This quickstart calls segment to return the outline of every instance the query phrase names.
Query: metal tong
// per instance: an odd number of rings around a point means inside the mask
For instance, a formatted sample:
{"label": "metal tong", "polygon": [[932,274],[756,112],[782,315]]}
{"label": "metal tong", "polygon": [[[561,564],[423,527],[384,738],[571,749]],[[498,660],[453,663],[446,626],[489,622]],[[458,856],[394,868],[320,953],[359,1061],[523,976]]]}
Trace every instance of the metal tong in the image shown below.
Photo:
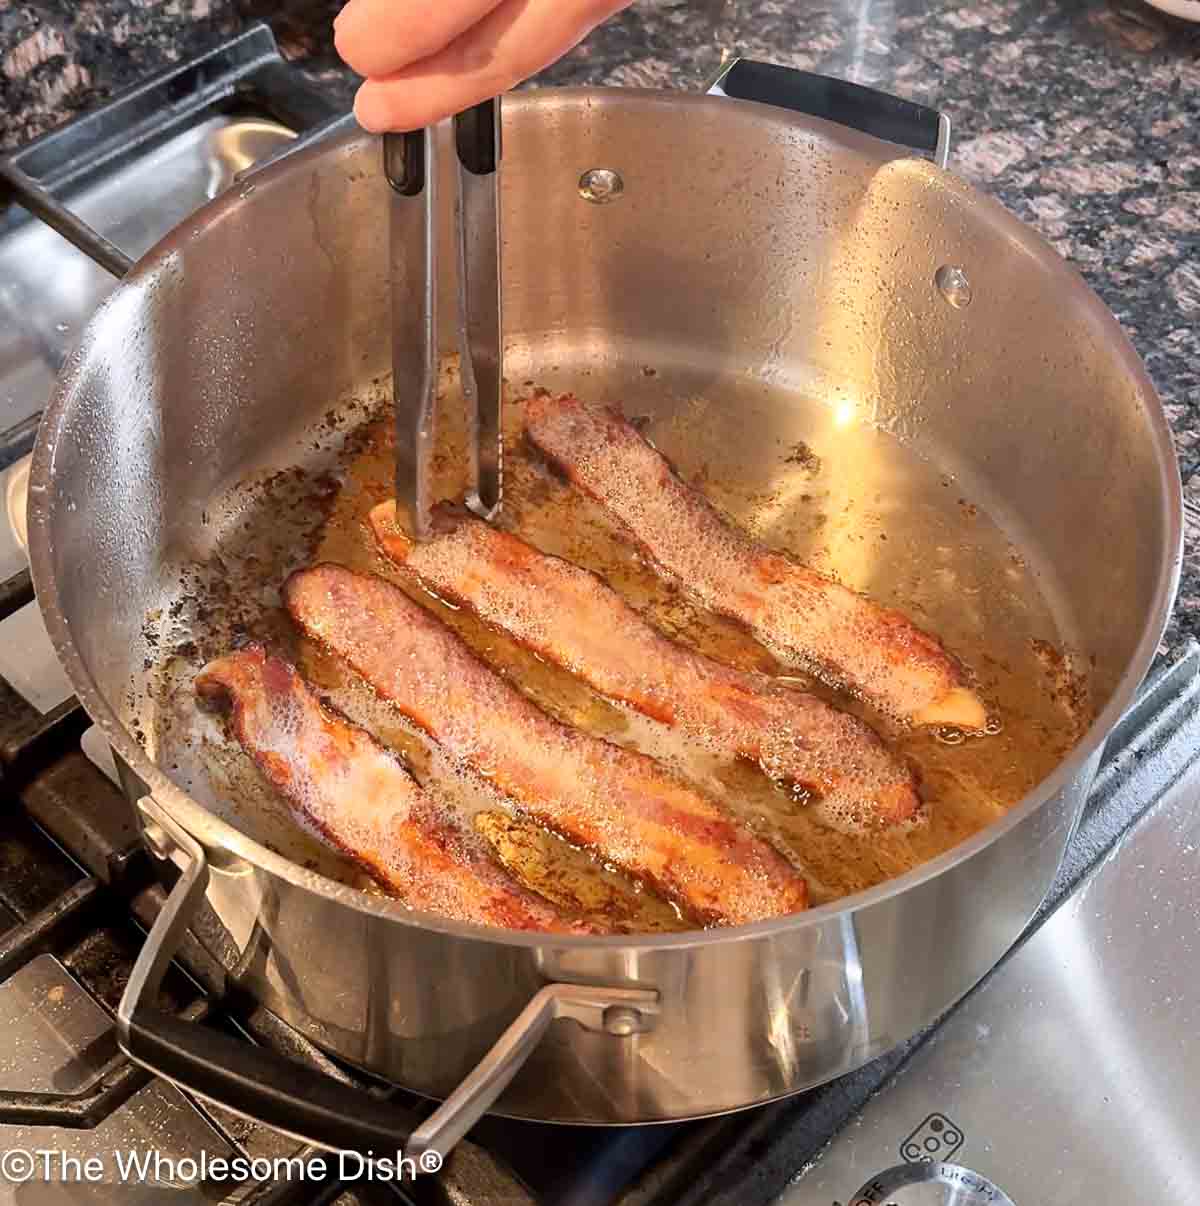
{"label": "metal tong", "polygon": [[[435,440],[438,378],[437,275],[438,218],[436,133],[432,128],[408,133],[383,135],[384,169],[391,191],[390,226],[393,392],[396,427],[396,493],[398,516],[416,540],[429,539],[432,498],[432,460]],[[502,367],[498,177],[501,148],[499,98],[482,102],[454,117],[454,139],[457,161],[457,203],[453,206],[458,264],[458,342],[463,386],[472,412],[468,507],[488,520],[498,512],[502,495],[502,443],[501,410]]]}

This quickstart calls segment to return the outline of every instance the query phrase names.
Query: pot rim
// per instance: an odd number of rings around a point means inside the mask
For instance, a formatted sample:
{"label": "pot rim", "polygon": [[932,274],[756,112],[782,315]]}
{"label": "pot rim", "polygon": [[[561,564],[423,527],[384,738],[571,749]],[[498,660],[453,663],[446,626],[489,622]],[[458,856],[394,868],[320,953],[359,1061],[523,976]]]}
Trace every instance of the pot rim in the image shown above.
{"label": "pot rim", "polygon": [[[1168,540],[1155,589],[1155,605],[1146,617],[1136,649],[1109,700],[1068,756],[1001,818],[943,854],[875,887],[805,911],[737,926],[644,935],[563,935],[506,929],[459,921],[406,907],[400,901],[371,895],[305,868],[256,841],[206,809],[178,787],[150,760],[101,694],[77,650],[61,606],[52,566],[50,520],[55,454],[61,429],[72,406],[74,385],[105,314],[126,285],[152,273],[172,252],[174,245],[220,217],[239,197],[236,189],[220,195],[156,245],[136,265],[94,315],[56,386],[39,426],[32,462],[28,508],[28,534],[32,575],[38,601],[51,641],[82,706],[119,756],[149,788],[149,794],[207,850],[218,849],[295,886],[366,914],[461,939],[528,948],[580,949],[629,948],[662,950],[775,937],[865,910],[935,878],[993,844],[1032,815],[1065,786],[1096,753],[1132,699],[1152,661],[1171,613],[1181,571],[1183,531],[1182,486],[1170,428],[1154,385],[1116,319],[1071,266],[1035,232],[992,199],[931,164],[928,171],[977,204],[993,207],[1013,238],[1036,263],[1062,277],[1079,300],[1112,333],[1111,348],[1145,401],[1160,483]],[[505,102],[521,109],[551,100],[556,104],[587,103],[602,94],[608,104],[741,105],[752,103],[651,89],[566,88],[515,94]],[[356,128],[286,156],[262,170],[263,184],[287,175],[316,158],[337,153],[372,136]],[[772,118],[877,155],[887,144],[826,121],[770,108]]]}

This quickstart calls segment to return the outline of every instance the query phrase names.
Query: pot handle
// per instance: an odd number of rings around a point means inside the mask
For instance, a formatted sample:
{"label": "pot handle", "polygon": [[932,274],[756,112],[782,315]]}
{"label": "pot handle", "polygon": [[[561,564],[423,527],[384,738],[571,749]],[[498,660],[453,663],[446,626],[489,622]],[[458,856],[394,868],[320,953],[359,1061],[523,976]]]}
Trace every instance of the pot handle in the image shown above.
{"label": "pot handle", "polygon": [[[175,131],[186,120],[205,113],[215,102],[242,101],[296,130],[296,139],[234,177],[235,184],[250,170],[260,168],[336,132],[353,120],[320,86],[312,83],[282,58],[272,31],[262,21],[249,27],[233,41],[182,63],[174,64],[77,122],[89,132],[80,136],[115,146],[140,138],[147,113],[162,110],[169,114],[168,129]],[[10,156],[0,156],[0,211],[11,200],[44,222],[114,277],[122,279],[133,265],[133,259],[71,211],[63,201],[21,165],[37,156],[33,144]]]}
{"label": "pot handle", "polygon": [[[0,158],[0,186],[23,208],[48,225],[116,279],[122,279],[134,265],[133,259],[68,208],[41,183],[27,174],[13,161]],[[234,175],[233,186],[244,183],[248,178],[281,160],[335,135],[354,123],[353,113],[331,117]]]}
{"label": "pot handle", "polygon": [[658,1012],[658,993],[653,990],[549,983],[539,990],[457,1089],[423,1122],[417,1113],[267,1049],[162,1012],[153,1006],[161,981],[204,895],[208,884],[208,864],[203,848],[149,796],[138,801],[145,841],[158,857],[174,862],[181,872],[142,947],[117,1010],[117,1043],[131,1059],[182,1088],[300,1140],[326,1149],[404,1153],[411,1161],[405,1172],[435,1172],[454,1146],[501,1095],[556,1018],[571,1018],[585,1027],[623,1038],[652,1029]]}
{"label": "pot handle", "polygon": [[862,85],[785,66],[735,57],[725,65],[708,88],[708,94],[767,104],[846,125],[877,138],[929,154],[940,168],[947,167],[951,128],[947,113]]}

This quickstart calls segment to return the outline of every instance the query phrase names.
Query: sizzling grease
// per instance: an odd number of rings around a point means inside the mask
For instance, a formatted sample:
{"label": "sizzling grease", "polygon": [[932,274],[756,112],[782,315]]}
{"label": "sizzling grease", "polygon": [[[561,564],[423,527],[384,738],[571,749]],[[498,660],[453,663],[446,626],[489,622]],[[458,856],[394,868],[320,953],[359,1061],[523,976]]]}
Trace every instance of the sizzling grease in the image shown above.
{"label": "sizzling grease", "polygon": [[[660,758],[778,843],[810,877],[814,904],[832,900],[896,876],[956,845],[1004,813],[1060,761],[1088,721],[1085,695],[1061,652],[1066,642],[1031,569],[982,506],[964,499],[954,481],[887,434],[815,403],[802,439],[779,443],[772,457],[740,464],[738,452],[757,419],[752,398],[721,407],[701,398],[674,409],[672,419],[646,421],[643,432],[722,509],[765,541],[905,612],[941,637],[974,670],[998,731],[983,737],[900,731],[859,703],[781,664],[736,625],[705,612],[646,568],[596,507],[551,472],[521,436],[521,406],[515,398],[506,410],[505,525],[542,549],[596,571],[666,633],[724,662],[780,675],[864,717],[919,768],[925,805],[920,820],[892,830],[863,829],[775,786],[754,766],[721,760],[662,725],[605,702],[569,675],[465,614],[428,597],[378,553],[365,519],[372,506],[393,496],[391,419],[369,423],[355,440],[323,523],[297,563],[331,561],[393,580],[443,618],[482,656],[555,717]],[[680,928],[675,912],[583,854],[515,816],[480,783],[458,773],[336,661],[296,634],[269,604],[246,616],[239,628],[285,647],[307,677],[351,717],[401,753],[421,779],[475,815],[475,825],[517,877],[572,912],[606,916],[621,930]],[[239,749],[202,721],[159,734],[161,758],[192,788],[203,775],[211,794],[248,793],[258,807],[280,807],[249,781]],[[446,425],[439,455],[441,494],[461,494],[460,431]],[[362,881],[342,860],[300,846],[284,851],[343,879]],[[186,665],[175,669],[176,691],[186,691]]]}

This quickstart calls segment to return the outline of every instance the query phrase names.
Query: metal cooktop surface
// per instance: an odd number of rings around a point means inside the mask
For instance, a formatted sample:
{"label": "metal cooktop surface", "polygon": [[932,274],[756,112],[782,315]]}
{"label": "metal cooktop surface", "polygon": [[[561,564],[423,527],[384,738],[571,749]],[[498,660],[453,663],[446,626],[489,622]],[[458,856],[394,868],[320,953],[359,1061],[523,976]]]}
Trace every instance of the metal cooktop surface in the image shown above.
{"label": "metal cooktop surface", "polygon": [[[780,1206],[828,1206],[832,1203],[999,1203],[1065,1206],[1187,1200],[1200,1182],[1200,1149],[1196,1125],[1200,1093],[1200,775],[1194,762],[1166,785],[1158,801],[1005,962],[931,1036],[894,1079],[817,1157],[808,1171],[778,1199]],[[1197,681],[1193,674],[1174,706],[1197,710]],[[924,1162],[925,1181],[919,1171],[887,1171]]]}

